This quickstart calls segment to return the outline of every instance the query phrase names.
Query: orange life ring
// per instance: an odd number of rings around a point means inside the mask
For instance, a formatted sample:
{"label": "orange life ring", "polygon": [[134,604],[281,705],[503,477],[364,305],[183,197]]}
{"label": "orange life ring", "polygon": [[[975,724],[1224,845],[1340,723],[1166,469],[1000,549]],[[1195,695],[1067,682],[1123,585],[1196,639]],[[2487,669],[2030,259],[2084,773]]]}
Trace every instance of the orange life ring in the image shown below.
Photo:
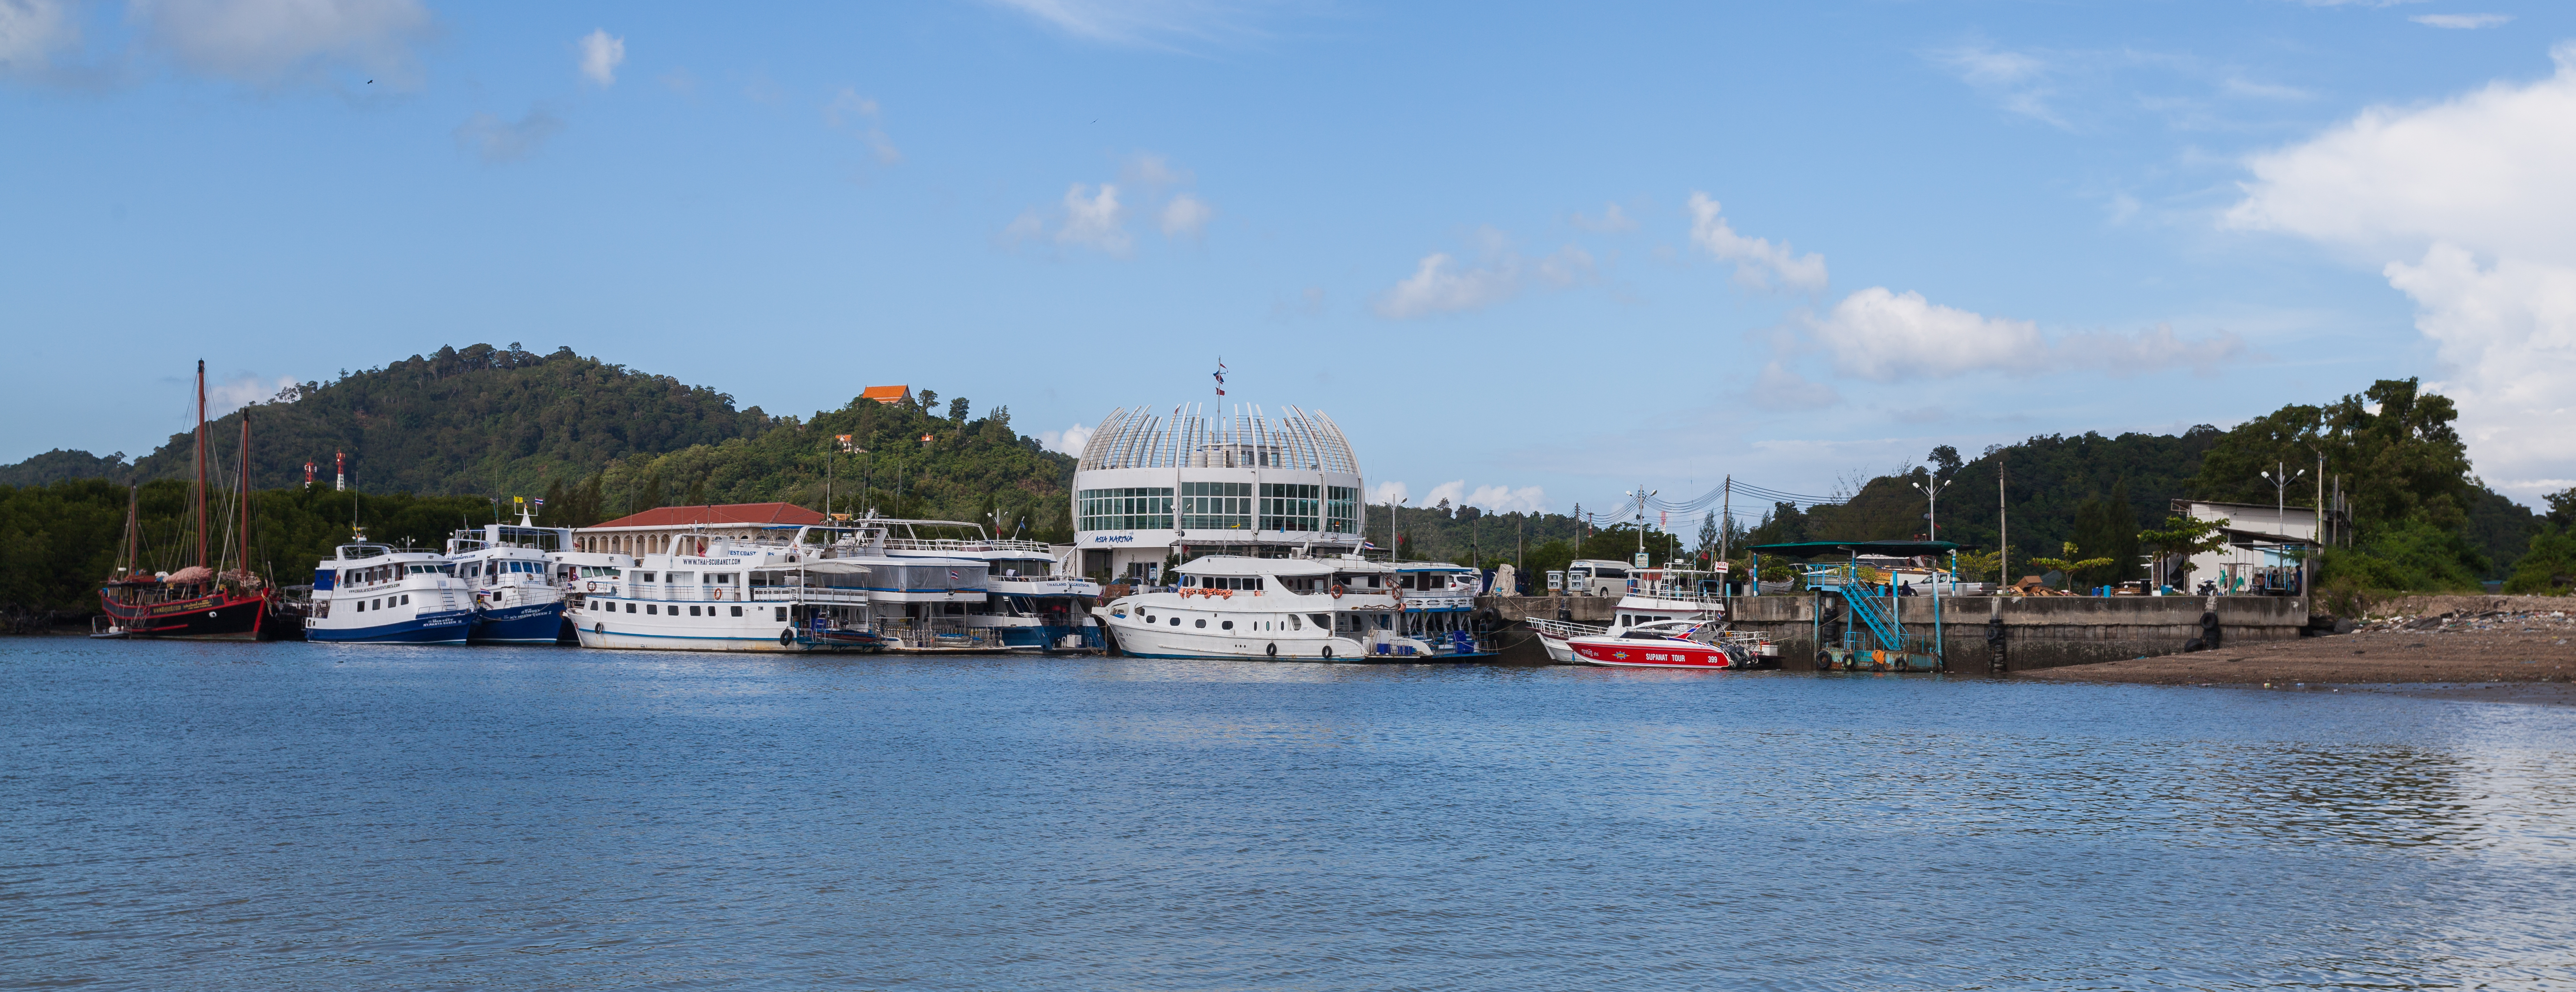
{"label": "orange life ring", "polygon": [[1343,597],[1345,593],[1345,588],[1342,584],[1336,583],[1330,587],[1329,594],[1332,598],[1338,599]]}
{"label": "orange life ring", "polygon": [[1403,591],[1401,586],[1390,586],[1389,593],[1392,598],[1400,602],[1403,598]]}

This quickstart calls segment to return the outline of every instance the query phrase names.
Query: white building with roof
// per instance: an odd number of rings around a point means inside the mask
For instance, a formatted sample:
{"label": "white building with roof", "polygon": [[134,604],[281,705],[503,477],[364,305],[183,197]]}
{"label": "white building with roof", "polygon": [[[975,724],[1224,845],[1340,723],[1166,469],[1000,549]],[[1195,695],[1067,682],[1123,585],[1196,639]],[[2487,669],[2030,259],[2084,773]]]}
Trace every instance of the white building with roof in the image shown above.
{"label": "white building with roof", "polygon": [[1282,558],[1298,548],[1316,556],[1359,551],[1365,527],[1362,473],[1346,437],[1328,416],[1290,406],[1276,418],[1249,404],[1212,414],[1197,404],[1163,410],[1140,407],[1113,410],[1090,437],[1078,462],[1072,499],[1082,573],[1118,580],[1159,576],[1168,562],[1210,553]]}

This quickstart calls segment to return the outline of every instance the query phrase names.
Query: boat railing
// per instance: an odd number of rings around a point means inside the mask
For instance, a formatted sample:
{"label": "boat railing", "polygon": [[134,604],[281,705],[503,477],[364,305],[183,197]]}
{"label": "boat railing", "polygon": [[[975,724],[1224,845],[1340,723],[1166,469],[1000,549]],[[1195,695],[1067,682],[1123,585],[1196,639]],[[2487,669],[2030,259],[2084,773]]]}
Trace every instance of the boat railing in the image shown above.
{"label": "boat railing", "polygon": [[751,599],[760,602],[790,602],[863,604],[870,601],[866,589],[847,587],[798,586],[767,586],[752,588]]}
{"label": "boat railing", "polygon": [[897,641],[903,647],[916,650],[947,649],[966,650],[1005,647],[1001,628],[970,627],[961,619],[940,618],[920,619],[905,617],[887,617],[879,619],[877,626],[878,632]]}
{"label": "boat railing", "polygon": [[1000,551],[1028,553],[1053,559],[1053,549],[1046,543],[1016,539],[941,539],[888,537],[883,540],[883,547],[888,550],[941,552],[946,553],[979,553]]}
{"label": "boat railing", "polygon": [[1559,639],[1567,639],[1578,637],[1598,636],[1607,633],[1608,627],[1600,625],[1590,625],[1539,618],[1529,618],[1524,621],[1528,626],[1546,636]]}

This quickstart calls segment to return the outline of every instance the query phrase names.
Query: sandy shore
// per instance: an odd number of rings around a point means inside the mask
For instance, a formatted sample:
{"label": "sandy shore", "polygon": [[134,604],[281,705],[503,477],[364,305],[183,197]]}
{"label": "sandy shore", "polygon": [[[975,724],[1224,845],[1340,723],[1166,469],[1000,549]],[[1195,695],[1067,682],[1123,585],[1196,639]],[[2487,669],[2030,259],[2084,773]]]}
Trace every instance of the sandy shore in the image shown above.
{"label": "sandy shore", "polygon": [[2576,705],[2576,610],[2560,609],[2380,618],[2349,634],[2227,646],[2215,650],[2015,673],[2015,677],[2042,680],[2187,685],[2216,685],[2321,691],[2371,691],[2414,695]]}

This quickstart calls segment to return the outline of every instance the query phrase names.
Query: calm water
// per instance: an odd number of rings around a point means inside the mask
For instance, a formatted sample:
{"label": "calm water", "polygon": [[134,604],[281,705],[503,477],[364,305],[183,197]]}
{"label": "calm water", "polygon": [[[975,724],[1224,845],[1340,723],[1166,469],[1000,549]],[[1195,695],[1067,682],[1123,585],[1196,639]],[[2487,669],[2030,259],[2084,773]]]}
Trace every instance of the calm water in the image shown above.
{"label": "calm water", "polygon": [[141,988],[1700,988],[2571,987],[2576,979],[2576,710],[2377,696],[2018,684],[1922,677],[1050,660],[777,659],[542,649],[404,649],[0,639],[0,985]]}

